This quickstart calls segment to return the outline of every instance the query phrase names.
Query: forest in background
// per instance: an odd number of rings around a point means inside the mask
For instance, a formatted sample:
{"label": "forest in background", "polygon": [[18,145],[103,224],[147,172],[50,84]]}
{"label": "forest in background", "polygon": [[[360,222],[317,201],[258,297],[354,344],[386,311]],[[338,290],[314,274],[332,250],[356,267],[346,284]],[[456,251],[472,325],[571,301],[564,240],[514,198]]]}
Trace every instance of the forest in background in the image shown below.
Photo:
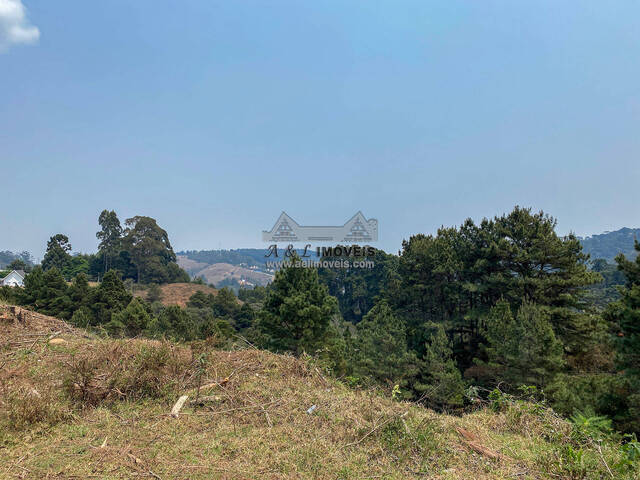
{"label": "forest in background", "polygon": [[590,255],[592,259],[603,259],[610,263],[614,262],[617,255],[622,254],[629,258],[634,258],[637,254],[634,248],[634,241],[640,238],[640,228],[629,228],[625,227],[618,230],[594,235],[580,239],[584,252]]}
{"label": "forest in background", "polygon": [[[276,352],[311,353],[335,375],[354,385],[377,385],[391,390],[397,398],[412,399],[438,410],[461,411],[479,399],[502,393],[512,395],[525,391],[567,417],[580,415],[628,433],[640,431],[640,261],[618,255],[615,266],[603,261],[590,261],[577,236],[557,236],[555,218],[517,206],[512,212],[476,223],[469,219],[458,227],[440,228],[435,235],[416,234],[403,242],[399,256],[376,251],[373,269],[316,269],[289,267],[278,271],[272,284],[238,293],[225,288],[214,294],[195,293],[185,308],[161,305],[155,284],[189,280],[178,266],[166,232],[150,217],[129,218],[122,228],[115,212],[103,211],[99,218],[99,253],[91,255],[71,255],[69,241],[62,233],[51,238],[43,262],[27,275],[24,289],[2,288],[3,299],[116,337],[145,336],[186,341],[208,338],[223,347],[241,341]],[[145,299],[132,296],[127,281],[152,285]],[[93,287],[88,282],[95,277],[102,281]]]}

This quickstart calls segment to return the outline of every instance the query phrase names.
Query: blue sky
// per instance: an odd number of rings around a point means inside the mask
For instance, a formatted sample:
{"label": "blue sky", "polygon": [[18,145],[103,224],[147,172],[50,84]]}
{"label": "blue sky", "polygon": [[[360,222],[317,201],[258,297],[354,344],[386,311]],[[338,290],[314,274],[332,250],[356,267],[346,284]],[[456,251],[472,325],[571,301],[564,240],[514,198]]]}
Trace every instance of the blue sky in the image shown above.
{"label": "blue sky", "polygon": [[640,176],[640,4],[636,1],[471,1],[228,1],[197,0],[76,1],[22,0],[24,15],[16,14],[17,0],[0,0],[0,155],[3,200],[0,204],[0,250],[30,250],[40,258],[50,235],[66,233],[76,251],[95,251],[98,212],[114,208],[122,219],[138,214],[152,216],[168,231],[175,249],[261,247],[260,230],[269,229],[283,209],[301,224],[341,224],[359,210],[380,222],[380,246],[395,253],[409,235],[509,211],[516,204],[542,209],[559,218],[559,233],[590,234],[640,224],[637,196]]}

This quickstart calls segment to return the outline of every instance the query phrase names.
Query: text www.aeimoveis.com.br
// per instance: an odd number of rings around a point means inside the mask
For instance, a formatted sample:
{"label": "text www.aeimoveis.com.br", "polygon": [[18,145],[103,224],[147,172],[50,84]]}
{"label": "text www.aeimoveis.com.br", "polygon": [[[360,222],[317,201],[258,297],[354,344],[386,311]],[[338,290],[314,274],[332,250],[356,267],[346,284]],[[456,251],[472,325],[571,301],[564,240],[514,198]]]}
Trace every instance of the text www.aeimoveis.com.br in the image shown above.
{"label": "text www.aeimoveis.com.br", "polygon": [[284,267],[307,268],[357,268],[370,269],[375,266],[375,262],[372,260],[347,260],[343,259],[339,260],[295,260],[273,261],[264,262],[267,269],[280,269]]}

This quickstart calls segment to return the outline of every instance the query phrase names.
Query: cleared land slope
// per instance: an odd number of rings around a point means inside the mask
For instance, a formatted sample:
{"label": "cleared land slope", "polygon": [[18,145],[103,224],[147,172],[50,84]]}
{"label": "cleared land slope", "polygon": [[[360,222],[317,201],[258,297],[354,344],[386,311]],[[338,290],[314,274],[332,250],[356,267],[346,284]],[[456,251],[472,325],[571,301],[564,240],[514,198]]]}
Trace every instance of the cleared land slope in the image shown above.
{"label": "cleared land slope", "polygon": [[[0,478],[308,479],[378,479],[480,479],[613,478],[607,469],[620,459],[618,450],[605,442],[597,448],[575,446],[569,438],[570,425],[550,412],[516,405],[498,414],[484,408],[460,417],[438,413],[414,404],[392,400],[387,393],[353,389],[328,376],[312,361],[252,349],[223,351],[204,341],[189,345],[138,339],[119,340],[97,337],[50,317],[0,306]],[[189,397],[177,417],[169,413],[181,394]]]}
{"label": "cleared land slope", "polygon": [[[189,299],[196,292],[201,291],[207,294],[217,294],[217,289],[211,287],[207,285],[202,285],[190,283],[174,283],[172,284],[164,284],[160,286],[161,296],[160,302],[165,305],[178,305],[182,307],[186,306]],[[135,292],[135,296],[140,296],[146,299],[147,298],[148,290],[139,290]]]}

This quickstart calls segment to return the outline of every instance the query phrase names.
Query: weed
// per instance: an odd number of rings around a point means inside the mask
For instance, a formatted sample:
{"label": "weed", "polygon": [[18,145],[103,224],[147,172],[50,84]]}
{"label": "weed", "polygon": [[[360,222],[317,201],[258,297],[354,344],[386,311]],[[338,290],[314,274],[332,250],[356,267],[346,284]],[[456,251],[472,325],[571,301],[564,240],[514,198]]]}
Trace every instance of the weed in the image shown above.
{"label": "weed", "polygon": [[191,366],[187,355],[174,345],[167,342],[144,342],[133,344],[121,341],[99,345],[97,349],[88,351],[75,356],[68,362],[64,380],[65,389],[70,398],[86,406],[93,406],[116,400],[125,400],[133,401],[146,398],[167,398],[173,396],[185,386],[191,372]]}
{"label": "weed", "polygon": [[68,404],[59,398],[56,391],[49,387],[37,390],[33,387],[23,385],[17,389],[9,391],[4,398],[0,417],[1,423],[13,430],[21,430],[38,424],[46,426],[54,425],[71,417],[72,413]]}
{"label": "weed", "polygon": [[588,412],[584,413],[577,411],[570,418],[573,428],[573,435],[575,440],[579,443],[585,443],[590,440],[599,441],[610,437],[613,433],[612,424],[611,420],[606,417],[596,415],[592,412]]}

